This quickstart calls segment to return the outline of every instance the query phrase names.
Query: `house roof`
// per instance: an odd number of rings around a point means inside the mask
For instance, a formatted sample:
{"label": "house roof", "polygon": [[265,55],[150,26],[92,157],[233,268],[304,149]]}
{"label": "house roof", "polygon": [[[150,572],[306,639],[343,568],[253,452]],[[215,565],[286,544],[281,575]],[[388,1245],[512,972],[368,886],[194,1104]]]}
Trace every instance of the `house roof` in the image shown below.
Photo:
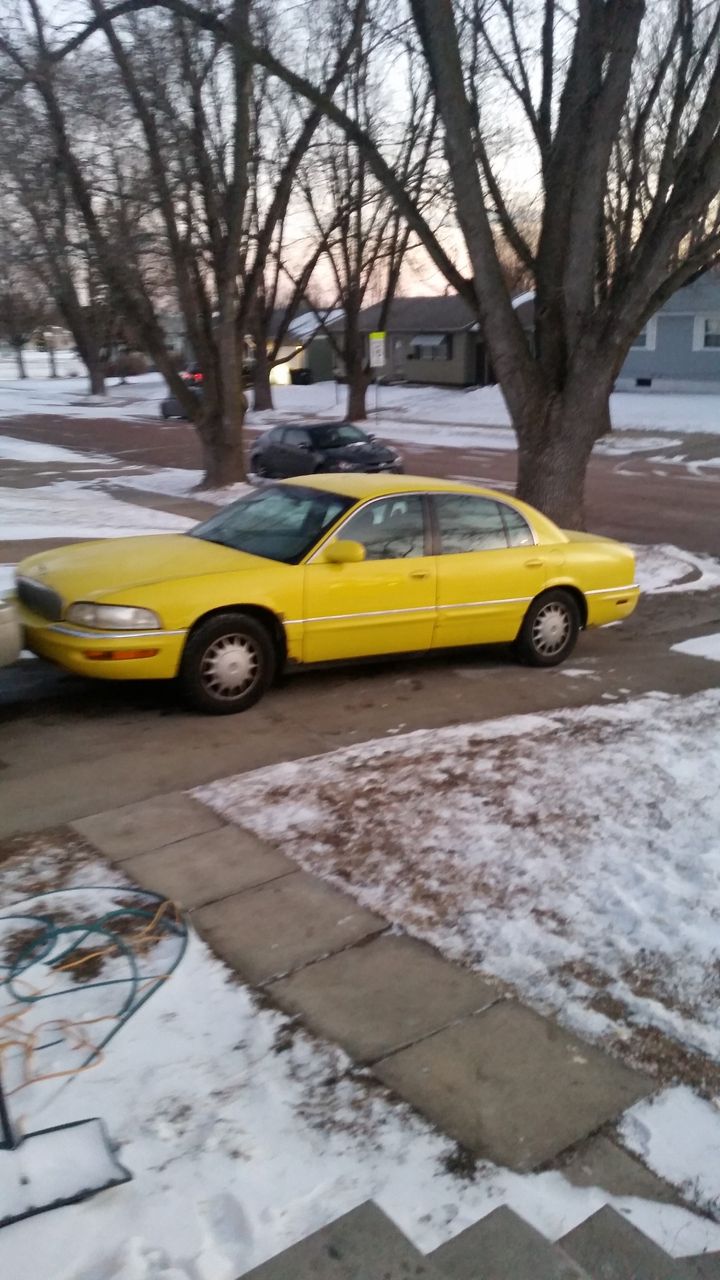
{"label": "house roof", "polygon": [[[477,313],[464,299],[455,294],[441,296],[397,297],[391,302],[384,326],[385,331],[396,334],[421,335],[445,334],[479,328]],[[379,303],[363,310],[360,315],[359,325],[361,332],[368,333],[379,329],[382,307]],[[534,293],[530,292],[520,295],[512,304],[519,310],[521,321],[532,323]],[[343,323],[341,319],[333,322],[332,327],[342,331]]]}

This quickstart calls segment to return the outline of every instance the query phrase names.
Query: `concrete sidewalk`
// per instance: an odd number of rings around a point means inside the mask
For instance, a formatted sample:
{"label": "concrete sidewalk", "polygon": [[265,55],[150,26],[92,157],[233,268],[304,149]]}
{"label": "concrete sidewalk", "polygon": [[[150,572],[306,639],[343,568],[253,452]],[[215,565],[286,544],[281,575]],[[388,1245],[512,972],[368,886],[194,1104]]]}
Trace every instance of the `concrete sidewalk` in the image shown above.
{"label": "concrete sidewalk", "polygon": [[75,821],[73,830],[144,887],[168,896],[189,912],[192,923],[211,946],[249,984],[316,1034],[342,1046],[350,1057],[472,1155],[524,1172],[562,1163],[564,1174],[580,1185],[602,1185],[609,1193],[672,1200],[674,1193],[600,1131],[655,1086],[649,1077],[630,1069],[514,1000],[496,983],[446,960],[427,946],[391,930],[385,920],[296,866],[282,853],[241,828],[227,825],[211,810],[183,793],[172,793]]}

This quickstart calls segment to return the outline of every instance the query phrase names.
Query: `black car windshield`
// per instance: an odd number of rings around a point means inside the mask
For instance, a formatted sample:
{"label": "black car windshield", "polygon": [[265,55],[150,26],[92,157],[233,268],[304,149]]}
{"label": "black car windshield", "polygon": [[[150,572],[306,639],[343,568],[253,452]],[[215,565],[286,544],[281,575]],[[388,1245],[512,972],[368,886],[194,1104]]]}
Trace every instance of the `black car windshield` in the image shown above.
{"label": "black car windshield", "polygon": [[188,532],[192,536],[265,558],[295,565],[309,552],[318,540],[353,503],[353,499],[319,490],[298,486],[270,485],[226,507]]}
{"label": "black car windshield", "polygon": [[316,449],[325,450],[340,448],[359,443],[368,443],[369,438],[365,432],[351,424],[330,424],[311,428],[311,437],[313,445]]}

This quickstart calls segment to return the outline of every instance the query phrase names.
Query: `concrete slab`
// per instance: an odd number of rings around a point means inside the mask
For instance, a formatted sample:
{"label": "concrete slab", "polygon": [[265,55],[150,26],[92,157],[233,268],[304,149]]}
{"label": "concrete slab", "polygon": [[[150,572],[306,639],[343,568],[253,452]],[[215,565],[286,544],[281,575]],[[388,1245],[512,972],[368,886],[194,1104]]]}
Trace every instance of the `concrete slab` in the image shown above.
{"label": "concrete slab", "polygon": [[656,1201],[679,1203],[679,1199],[675,1190],[607,1137],[596,1136],[589,1139],[574,1151],[570,1159],[560,1165],[560,1171],[569,1182],[578,1187],[597,1186],[617,1197],[635,1196]]}
{"label": "concrete slab", "polygon": [[234,826],[219,828],[125,860],[122,869],[145,888],[162,894],[189,910],[298,871],[297,865],[253,834]]}
{"label": "concrete slab", "polygon": [[698,1280],[692,1260],[673,1259],[623,1217],[608,1206],[604,1206],[558,1241],[559,1245],[593,1276],[601,1280]]}
{"label": "concrete slab", "polygon": [[387,929],[386,921],[357,906],[353,900],[303,872],[297,871],[263,887],[232,896],[193,912],[193,922],[215,951],[252,983],[261,984]]}
{"label": "concrete slab", "polygon": [[497,1280],[500,1276],[511,1280],[589,1280],[588,1275],[571,1259],[506,1206],[501,1206],[456,1236],[429,1255],[429,1260],[450,1280]]}
{"label": "concrete slab", "polygon": [[467,1015],[488,1007],[499,997],[496,989],[475,975],[446,961],[430,948],[407,937],[387,935],[307,967],[271,985],[272,996],[286,1011],[300,1015],[315,1033],[342,1045],[357,1062],[370,1062],[414,1042]]}
{"label": "concrete slab", "polygon": [[153,798],[79,819],[72,824],[75,830],[113,860],[121,862],[138,854],[162,847],[191,836],[215,830],[224,824],[210,809],[180,791],[157,796]]}
{"label": "concrete slab", "polygon": [[561,1029],[556,1024],[510,1001],[493,1007],[381,1061],[374,1069],[379,1078],[444,1131],[480,1156],[518,1170],[529,1170],[546,1162],[652,1091],[653,1082]]}
{"label": "concrete slab", "polygon": [[441,1273],[426,1261],[394,1224],[371,1202],[366,1202],[292,1247],[246,1274],[243,1280],[441,1280]]}

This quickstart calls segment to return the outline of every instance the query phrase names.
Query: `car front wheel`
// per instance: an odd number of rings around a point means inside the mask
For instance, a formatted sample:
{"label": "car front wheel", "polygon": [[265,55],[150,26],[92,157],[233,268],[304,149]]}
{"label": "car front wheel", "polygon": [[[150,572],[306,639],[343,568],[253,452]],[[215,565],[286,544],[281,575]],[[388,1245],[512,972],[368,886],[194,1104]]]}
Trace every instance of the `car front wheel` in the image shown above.
{"label": "car front wheel", "polygon": [[578,607],[572,595],[566,591],[554,590],[540,596],[532,603],[526,615],[516,642],[516,651],[521,660],[530,665],[548,667],[561,663],[574,649],[580,628],[580,619]]}
{"label": "car front wheel", "polygon": [[201,624],[188,638],[178,678],[185,698],[196,710],[212,714],[231,714],[247,710],[261,698],[273,679],[276,662],[274,646],[266,628],[255,618],[239,612],[228,612],[211,618]]}

